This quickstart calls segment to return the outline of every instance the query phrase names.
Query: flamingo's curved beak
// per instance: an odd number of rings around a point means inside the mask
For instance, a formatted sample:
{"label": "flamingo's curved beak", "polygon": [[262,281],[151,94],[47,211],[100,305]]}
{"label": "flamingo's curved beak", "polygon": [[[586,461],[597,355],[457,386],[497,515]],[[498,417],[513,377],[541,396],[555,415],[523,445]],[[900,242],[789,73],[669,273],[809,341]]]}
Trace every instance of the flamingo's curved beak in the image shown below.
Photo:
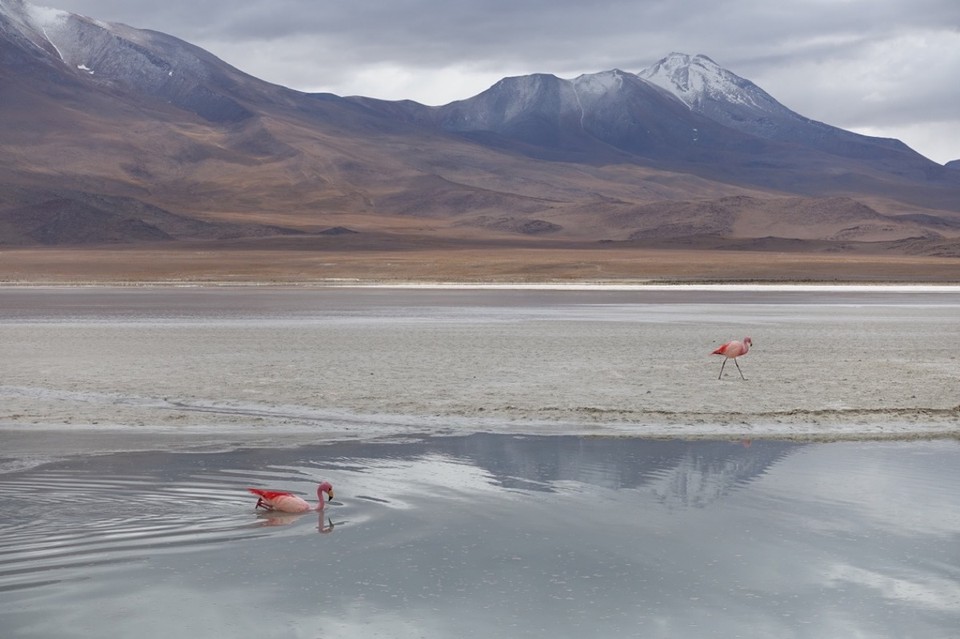
{"label": "flamingo's curved beak", "polygon": [[327,491],[328,497],[328,502],[333,500],[334,496],[334,492],[332,488],[331,490]]}

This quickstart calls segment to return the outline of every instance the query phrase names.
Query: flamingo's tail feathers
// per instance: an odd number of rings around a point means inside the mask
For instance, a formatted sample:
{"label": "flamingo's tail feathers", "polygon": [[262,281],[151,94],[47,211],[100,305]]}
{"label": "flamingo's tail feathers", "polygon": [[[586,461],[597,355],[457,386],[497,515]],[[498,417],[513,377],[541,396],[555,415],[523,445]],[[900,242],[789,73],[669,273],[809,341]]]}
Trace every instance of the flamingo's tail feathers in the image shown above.
{"label": "flamingo's tail feathers", "polygon": [[726,343],[712,352],[711,355],[721,355],[725,354],[727,347]]}

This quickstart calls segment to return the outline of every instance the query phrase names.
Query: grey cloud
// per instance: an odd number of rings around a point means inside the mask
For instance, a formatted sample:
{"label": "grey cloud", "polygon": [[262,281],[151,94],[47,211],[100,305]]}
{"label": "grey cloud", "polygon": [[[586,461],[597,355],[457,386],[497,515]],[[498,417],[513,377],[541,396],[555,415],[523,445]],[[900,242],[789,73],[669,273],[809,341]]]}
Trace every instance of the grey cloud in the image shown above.
{"label": "grey cloud", "polygon": [[883,38],[905,30],[960,25],[960,4],[950,0],[896,0],[835,2],[822,0],[774,4],[763,0],[689,0],[679,3],[672,0],[632,1],[614,0],[586,3],[569,1],[453,0],[442,3],[424,0],[319,0],[257,0],[238,3],[213,0],[191,2],[176,0],[160,3],[134,3],[111,0],[52,0],[65,9],[160,30],[193,41],[200,39],[227,41],[273,41],[309,36],[321,46],[337,47],[356,62],[395,61],[429,65],[484,59],[498,61],[523,60],[551,73],[555,65],[592,67],[593,59],[623,59],[622,68],[649,62],[675,49],[699,51],[735,61],[778,53],[802,55],[829,55],[830,47],[822,45],[833,37]]}

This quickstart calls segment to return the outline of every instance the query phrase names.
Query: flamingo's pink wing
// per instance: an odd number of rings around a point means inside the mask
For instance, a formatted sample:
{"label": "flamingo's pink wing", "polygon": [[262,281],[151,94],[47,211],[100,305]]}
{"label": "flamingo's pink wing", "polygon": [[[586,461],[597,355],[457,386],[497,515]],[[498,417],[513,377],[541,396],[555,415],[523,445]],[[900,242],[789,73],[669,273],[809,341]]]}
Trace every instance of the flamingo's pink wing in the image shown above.
{"label": "flamingo's pink wing", "polygon": [[733,340],[721,346],[711,354],[718,354],[726,356],[728,358],[736,358],[742,355],[747,351],[747,348],[741,341]]}
{"label": "flamingo's pink wing", "polygon": [[719,347],[714,351],[710,354],[718,354],[722,355],[727,353],[726,352],[728,348],[731,344],[733,342],[727,342]]}
{"label": "flamingo's pink wing", "polygon": [[248,491],[268,501],[272,501],[284,496],[293,496],[291,492],[282,491],[266,490],[254,488],[248,488]]}

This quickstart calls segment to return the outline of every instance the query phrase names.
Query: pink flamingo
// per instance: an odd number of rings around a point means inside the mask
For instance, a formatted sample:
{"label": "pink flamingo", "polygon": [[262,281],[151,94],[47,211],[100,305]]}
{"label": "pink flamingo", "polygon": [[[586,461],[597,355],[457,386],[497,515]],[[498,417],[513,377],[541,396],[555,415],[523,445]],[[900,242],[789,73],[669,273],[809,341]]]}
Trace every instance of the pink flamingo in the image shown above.
{"label": "pink flamingo", "polygon": [[740,356],[747,354],[752,343],[751,337],[745,337],[742,341],[733,340],[722,345],[710,354],[717,355],[723,355],[725,358],[723,362],[718,380],[722,377],[723,370],[727,361],[732,359],[737,367],[742,379],[745,379],[736,360]]}
{"label": "pink flamingo", "polygon": [[303,499],[289,492],[258,489],[259,488],[248,488],[249,491],[259,497],[255,508],[263,508],[268,511],[276,511],[290,513],[300,513],[312,510],[322,511],[324,507],[323,493],[327,494],[329,500],[333,500],[334,494],[332,485],[325,481],[317,487],[318,504],[315,508]]}

